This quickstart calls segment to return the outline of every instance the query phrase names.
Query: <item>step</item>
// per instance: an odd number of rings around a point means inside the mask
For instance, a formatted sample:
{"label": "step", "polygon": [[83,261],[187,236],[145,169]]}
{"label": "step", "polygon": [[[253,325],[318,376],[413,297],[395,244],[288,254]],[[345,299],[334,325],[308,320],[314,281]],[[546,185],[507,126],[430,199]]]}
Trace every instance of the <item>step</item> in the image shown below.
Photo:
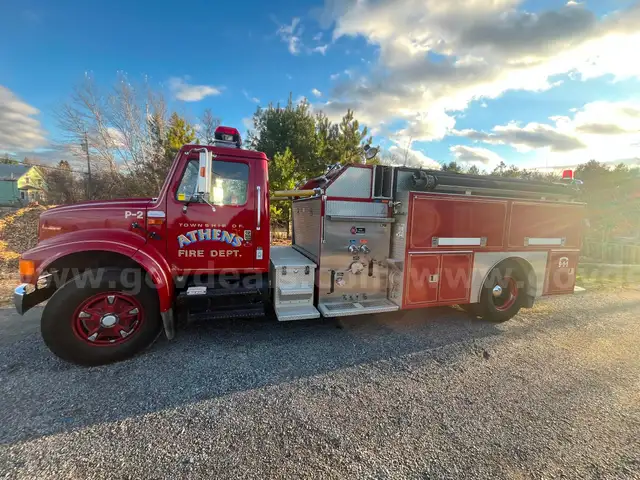
{"label": "step", "polygon": [[387,299],[376,299],[372,300],[364,300],[357,302],[343,302],[320,303],[318,308],[324,317],[339,317],[355,315],[369,314],[390,312],[399,310],[399,306]]}
{"label": "step", "polygon": [[314,286],[302,287],[292,287],[288,286],[286,287],[279,287],[279,292],[281,296],[287,296],[308,295],[313,295],[314,291]]}
{"label": "step", "polygon": [[244,318],[257,318],[266,316],[264,304],[255,304],[255,306],[247,306],[243,308],[211,310],[200,312],[189,312],[188,317],[188,321],[213,320],[227,319]]}
{"label": "step", "polygon": [[293,305],[295,306],[280,307],[276,308],[275,311],[278,321],[282,322],[291,321],[311,319],[315,319],[320,317],[320,314],[316,308],[312,305]]}

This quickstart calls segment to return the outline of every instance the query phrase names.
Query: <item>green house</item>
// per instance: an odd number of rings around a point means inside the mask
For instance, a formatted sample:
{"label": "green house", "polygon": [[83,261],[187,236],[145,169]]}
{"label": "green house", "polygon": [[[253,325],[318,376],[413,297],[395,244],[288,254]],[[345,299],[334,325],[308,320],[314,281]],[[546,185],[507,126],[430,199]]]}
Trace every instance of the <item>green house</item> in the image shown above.
{"label": "green house", "polygon": [[37,166],[0,164],[0,206],[16,206],[25,205],[34,202],[42,202],[46,200],[46,187],[42,173]]}

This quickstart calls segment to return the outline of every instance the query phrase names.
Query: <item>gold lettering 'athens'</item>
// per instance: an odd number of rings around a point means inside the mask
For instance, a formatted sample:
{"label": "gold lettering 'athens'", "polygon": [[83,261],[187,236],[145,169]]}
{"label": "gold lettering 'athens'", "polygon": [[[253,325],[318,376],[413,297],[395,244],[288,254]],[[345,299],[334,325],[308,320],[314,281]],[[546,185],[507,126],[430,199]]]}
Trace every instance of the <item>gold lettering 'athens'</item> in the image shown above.
{"label": "gold lettering 'athens'", "polygon": [[180,235],[177,238],[180,249],[199,242],[206,241],[222,242],[230,245],[234,247],[238,247],[242,245],[243,239],[235,234],[223,230],[206,228],[206,229],[193,230]]}

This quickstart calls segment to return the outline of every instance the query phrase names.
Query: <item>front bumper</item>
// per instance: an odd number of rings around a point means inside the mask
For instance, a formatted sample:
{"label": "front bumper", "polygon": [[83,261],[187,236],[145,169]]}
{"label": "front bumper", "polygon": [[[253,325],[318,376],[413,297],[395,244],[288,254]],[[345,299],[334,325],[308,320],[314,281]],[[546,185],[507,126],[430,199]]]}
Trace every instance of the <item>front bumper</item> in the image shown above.
{"label": "front bumper", "polygon": [[52,283],[49,275],[39,278],[37,286],[29,284],[22,284],[15,288],[13,298],[15,308],[18,314],[22,315],[35,306],[47,300],[52,296],[56,289]]}

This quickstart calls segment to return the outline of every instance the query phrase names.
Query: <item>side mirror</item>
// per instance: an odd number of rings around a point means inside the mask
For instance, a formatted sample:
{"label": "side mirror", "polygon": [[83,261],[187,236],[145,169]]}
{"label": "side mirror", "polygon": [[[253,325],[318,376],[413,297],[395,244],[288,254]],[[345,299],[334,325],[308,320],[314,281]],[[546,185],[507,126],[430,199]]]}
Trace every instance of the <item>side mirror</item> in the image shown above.
{"label": "side mirror", "polygon": [[206,200],[211,190],[212,172],[212,161],[213,155],[209,150],[203,149],[199,154],[199,167],[197,187],[196,196],[202,197]]}

